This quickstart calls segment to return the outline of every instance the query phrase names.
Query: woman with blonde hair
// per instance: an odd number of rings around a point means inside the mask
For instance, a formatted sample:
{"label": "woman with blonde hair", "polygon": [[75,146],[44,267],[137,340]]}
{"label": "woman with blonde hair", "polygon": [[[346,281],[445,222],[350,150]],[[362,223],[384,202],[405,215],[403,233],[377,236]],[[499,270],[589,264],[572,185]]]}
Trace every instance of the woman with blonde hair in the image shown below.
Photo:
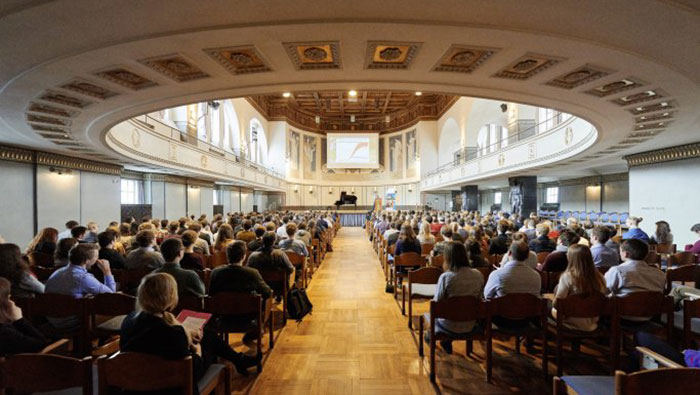
{"label": "woman with blonde hair", "polygon": [[122,351],[143,353],[155,355],[171,360],[192,356],[195,393],[198,381],[218,356],[233,363],[238,372],[245,375],[249,367],[254,366],[259,362],[260,356],[254,358],[236,352],[215,333],[206,329],[188,330],[181,324],[171,312],[178,305],[178,290],[176,281],[172,275],[165,273],[152,273],[143,278],[137,292],[137,309],[125,318],[121,328],[120,347]]}
{"label": "woman with blonde hair", "polygon": [[431,234],[430,229],[430,225],[427,221],[423,221],[420,226],[420,230],[417,236],[417,238],[421,244],[434,244],[435,242],[435,236]]}
{"label": "woman with blonde hair", "polygon": [[216,252],[225,252],[227,246],[234,241],[234,235],[233,228],[228,224],[222,224],[219,228],[216,239],[216,242],[214,243],[213,250]]}
{"label": "woman with blonde hair", "polygon": [[637,217],[631,216],[626,220],[626,224],[629,230],[621,235],[623,240],[632,239],[639,239],[643,241],[648,244],[650,240],[648,234],[642,230],[639,226],[643,219],[642,217]]}
{"label": "woman with blonde hair", "polygon": [[[555,298],[560,299],[563,299],[571,295],[586,295],[591,296],[597,294],[606,294],[606,283],[602,274],[596,269],[590,249],[586,246],[578,244],[574,244],[568,247],[567,256],[568,266],[561,276],[558,284],[555,290]],[[590,318],[569,318],[564,320],[564,326],[570,329],[585,331],[594,331],[597,327],[598,321],[598,317]],[[551,314],[556,318],[556,299]]]}
{"label": "woman with blonde hair", "polygon": [[33,239],[29,244],[25,252],[27,254],[33,253],[33,252],[46,254],[49,255],[53,255],[58,241],[58,231],[54,228],[48,227],[42,229]]}

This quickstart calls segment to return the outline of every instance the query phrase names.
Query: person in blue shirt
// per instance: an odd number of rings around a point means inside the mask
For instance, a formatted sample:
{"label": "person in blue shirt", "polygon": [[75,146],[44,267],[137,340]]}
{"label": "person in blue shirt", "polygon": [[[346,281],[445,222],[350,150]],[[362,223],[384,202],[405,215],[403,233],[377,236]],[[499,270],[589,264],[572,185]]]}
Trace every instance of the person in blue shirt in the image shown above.
{"label": "person in blue shirt", "polygon": [[[116,286],[114,278],[111,271],[109,261],[98,258],[98,248],[97,244],[88,243],[77,245],[70,250],[69,255],[70,264],[54,272],[47,281],[45,292],[69,295],[79,298],[89,295],[104,293],[112,293],[116,291]],[[96,263],[104,275],[104,284],[95,278],[88,270]]]}
{"label": "person in blue shirt", "polygon": [[634,239],[639,239],[643,241],[648,244],[649,242],[649,236],[643,230],[638,227],[644,218],[640,217],[635,217],[631,216],[627,219],[626,224],[629,229],[622,236],[623,240]]}
{"label": "person in blue shirt", "polygon": [[591,233],[591,245],[590,249],[594,262],[597,267],[609,267],[618,265],[620,262],[619,252],[610,247],[606,246],[606,243],[610,237],[610,230],[605,227],[595,227]]}

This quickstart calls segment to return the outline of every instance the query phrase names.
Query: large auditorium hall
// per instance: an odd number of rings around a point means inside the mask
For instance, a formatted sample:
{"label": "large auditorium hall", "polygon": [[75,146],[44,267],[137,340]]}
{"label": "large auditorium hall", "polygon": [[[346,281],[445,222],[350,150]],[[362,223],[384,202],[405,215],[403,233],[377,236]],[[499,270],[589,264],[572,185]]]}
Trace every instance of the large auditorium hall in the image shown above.
{"label": "large auditorium hall", "polygon": [[355,394],[691,394],[700,389],[700,187],[693,180],[700,174],[700,2],[696,0],[431,0],[262,0],[256,1],[2,0],[0,10],[0,394]]}

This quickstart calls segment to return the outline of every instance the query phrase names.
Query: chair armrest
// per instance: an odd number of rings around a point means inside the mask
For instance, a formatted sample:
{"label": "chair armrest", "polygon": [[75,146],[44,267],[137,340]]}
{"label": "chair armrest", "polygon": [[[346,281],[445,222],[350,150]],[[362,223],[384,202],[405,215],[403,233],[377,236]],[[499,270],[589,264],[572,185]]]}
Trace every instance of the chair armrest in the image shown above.
{"label": "chair armrest", "polygon": [[685,367],[655,352],[645,347],[641,347],[637,346],[636,349],[642,356],[646,356],[652,358],[661,365],[670,368],[681,368]]}
{"label": "chair armrest", "polygon": [[64,338],[61,339],[56,341],[48,345],[43,349],[39,352],[42,354],[49,354],[67,345],[70,341],[71,340]]}

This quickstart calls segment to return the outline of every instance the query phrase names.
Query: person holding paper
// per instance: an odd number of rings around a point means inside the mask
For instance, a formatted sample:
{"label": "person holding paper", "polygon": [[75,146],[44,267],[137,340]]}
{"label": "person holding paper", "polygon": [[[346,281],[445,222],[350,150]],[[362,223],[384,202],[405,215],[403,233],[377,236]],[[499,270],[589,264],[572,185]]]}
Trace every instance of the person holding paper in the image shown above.
{"label": "person holding paper", "polygon": [[155,355],[172,360],[192,356],[195,394],[197,392],[197,383],[218,356],[233,363],[239,373],[247,376],[247,369],[258,364],[262,356],[251,357],[235,351],[213,332],[203,329],[203,325],[196,328],[186,329],[171,312],[178,304],[178,292],[176,280],[168,273],[152,273],[143,278],[137,292],[137,310],[128,315],[124,320],[121,328],[120,347],[123,352],[137,352]]}

